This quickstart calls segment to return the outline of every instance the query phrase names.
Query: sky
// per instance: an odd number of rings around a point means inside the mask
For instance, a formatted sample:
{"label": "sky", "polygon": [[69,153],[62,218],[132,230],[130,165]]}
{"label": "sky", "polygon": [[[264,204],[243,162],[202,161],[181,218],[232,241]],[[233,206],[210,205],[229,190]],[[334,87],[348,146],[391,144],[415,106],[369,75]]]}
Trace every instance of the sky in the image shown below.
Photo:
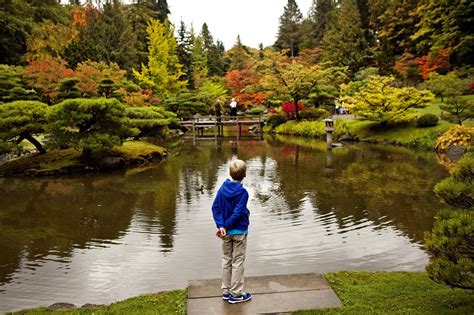
{"label": "sky", "polygon": [[[237,36],[240,35],[241,42],[247,46],[257,48],[261,42],[264,47],[274,44],[278,31],[280,17],[283,13],[288,0],[202,0],[198,1],[194,0],[169,0],[167,1],[171,14],[169,17],[170,21],[178,28],[182,19],[187,27],[193,26],[196,33],[200,32],[203,22],[207,23],[210,32],[215,40],[219,40],[223,42],[226,50],[230,49],[236,42]],[[312,0],[296,0],[298,6],[304,17],[306,17],[310,7]]]}

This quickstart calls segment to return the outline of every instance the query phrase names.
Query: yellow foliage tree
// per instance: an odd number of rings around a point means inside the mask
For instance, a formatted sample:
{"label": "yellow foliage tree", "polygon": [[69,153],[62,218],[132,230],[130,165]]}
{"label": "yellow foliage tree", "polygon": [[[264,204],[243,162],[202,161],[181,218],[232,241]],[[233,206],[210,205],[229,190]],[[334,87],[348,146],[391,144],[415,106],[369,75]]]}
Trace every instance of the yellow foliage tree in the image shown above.
{"label": "yellow foliage tree", "polygon": [[178,61],[178,57],[176,52],[177,44],[174,35],[174,29],[166,19],[162,24],[159,20],[151,19],[148,25],[147,30],[149,38],[149,46],[148,65],[142,65],[141,73],[134,69],[133,72],[134,76],[141,82],[152,88],[158,95],[175,95],[186,86],[187,82],[179,80],[184,75],[183,66]]}
{"label": "yellow foliage tree", "polygon": [[394,76],[380,76],[376,75],[369,78],[367,84],[360,90],[353,95],[342,99],[343,106],[347,107],[357,116],[365,118],[373,121],[377,121],[384,125],[390,122],[402,122],[411,119],[410,110],[414,108],[423,108],[435,97],[432,93],[426,90],[419,90],[413,87],[397,87]]}

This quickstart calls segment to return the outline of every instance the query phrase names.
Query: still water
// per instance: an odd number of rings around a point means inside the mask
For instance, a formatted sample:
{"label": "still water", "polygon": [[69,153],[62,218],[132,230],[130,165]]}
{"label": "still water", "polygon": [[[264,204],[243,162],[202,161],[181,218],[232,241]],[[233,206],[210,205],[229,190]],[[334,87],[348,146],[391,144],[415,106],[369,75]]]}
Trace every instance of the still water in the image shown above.
{"label": "still water", "polygon": [[430,153],[419,154],[406,149],[371,145],[351,145],[326,153],[324,143],[278,137],[262,140],[228,140],[192,143],[181,141],[167,144],[172,154],[162,164],[120,172],[63,178],[31,179],[0,179],[0,312],[47,305],[57,302],[69,302],[79,306],[86,303],[108,303],[140,294],[187,287],[188,279],[220,278],[220,241],[214,235],[215,230],[210,209],[213,197],[222,182],[227,178],[229,161],[237,157],[248,162],[248,175],[243,183],[250,193],[249,206],[251,217],[246,266],[246,275],[253,275],[350,270],[395,270],[422,271],[428,259],[423,249],[423,232],[432,229],[435,211],[442,206],[432,192],[433,185],[448,174]]}

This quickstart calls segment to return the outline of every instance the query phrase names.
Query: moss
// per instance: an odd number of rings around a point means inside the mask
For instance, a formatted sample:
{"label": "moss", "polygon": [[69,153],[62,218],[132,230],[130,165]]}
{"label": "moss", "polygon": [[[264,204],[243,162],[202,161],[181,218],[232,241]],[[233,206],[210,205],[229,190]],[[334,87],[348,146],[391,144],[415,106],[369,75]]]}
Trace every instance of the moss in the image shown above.
{"label": "moss", "polygon": [[57,175],[63,175],[71,173],[80,173],[94,171],[99,171],[105,169],[110,169],[110,167],[103,167],[104,160],[111,157],[115,157],[122,158],[123,163],[118,164],[116,168],[147,163],[152,160],[160,159],[167,154],[165,148],[141,141],[130,141],[123,143],[122,147],[117,147],[112,150],[98,150],[93,152],[91,160],[86,163],[80,159],[81,152],[74,149],[54,150],[42,155],[36,155],[26,156],[0,165],[0,176],[34,176]]}

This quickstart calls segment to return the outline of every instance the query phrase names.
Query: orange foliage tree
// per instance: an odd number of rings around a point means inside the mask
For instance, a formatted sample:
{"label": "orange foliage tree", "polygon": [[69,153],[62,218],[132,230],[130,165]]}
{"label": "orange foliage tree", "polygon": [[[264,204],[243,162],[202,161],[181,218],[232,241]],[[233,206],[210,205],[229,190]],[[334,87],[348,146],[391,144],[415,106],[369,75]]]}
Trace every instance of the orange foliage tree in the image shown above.
{"label": "orange foliage tree", "polygon": [[225,75],[226,85],[231,91],[231,95],[239,100],[239,104],[246,108],[252,105],[262,105],[266,102],[267,94],[263,92],[259,92],[251,93],[248,88],[258,83],[258,79],[256,74],[252,70],[248,69],[242,70],[231,70]]}
{"label": "orange foliage tree", "polygon": [[48,104],[54,103],[56,98],[59,93],[56,89],[59,81],[74,75],[74,71],[68,67],[68,63],[59,57],[53,57],[50,55],[44,54],[29,62],[25,69],[24,75],[28,84],[35,89],[45,102],[50,103]]}
{"label": "orange foliage tree", "polygon": [[424,56],[416,58],[417,65],[420,71],[419,75],[425,80],[429,79],[430,74],[434,72],[445,71],[446,73],[449,69],[449,60],[450,48],[444,48],[435,52],[431,52]]}
{"label": "orange foliage tree", "polygon": [[88,60],[84,62],[79,63],[75,71],[75,75],[79,80],[77,87],[81,93],[85,93],[89,96],[97,96],[97,86],[104,78],[108,78],[112,80],[117,83],[121,82],[126,77],[126,71],[121,69],[116,63],[112,63],[108,64],[102,61],[98,62]]}

